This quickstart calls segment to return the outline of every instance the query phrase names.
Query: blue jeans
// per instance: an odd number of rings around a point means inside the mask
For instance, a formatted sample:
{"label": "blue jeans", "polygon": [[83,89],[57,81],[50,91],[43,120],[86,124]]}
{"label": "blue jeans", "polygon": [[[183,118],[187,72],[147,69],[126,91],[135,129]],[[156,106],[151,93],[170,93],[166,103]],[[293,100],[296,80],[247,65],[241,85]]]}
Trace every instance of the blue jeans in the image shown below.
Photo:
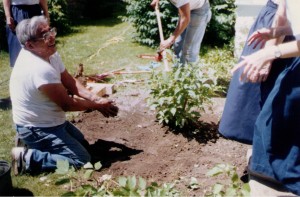
{"label": "blue jeans", "polygon": [[300,57],[289,58],[283,65],[275,65],[285,67],[285,68],[279,75],[272,90],[269,94],[257,119],[255,125],[253,141],[253,152],[250,166],[250,170],[270,179],[270,178],[279,182],[289,191],[300,196],[300,123],[300,80],[299,76],[300,72]]}
{"label": "blue jeans", "polygon": [[50,171],[56,169],[56,164],[57,160],[68,160],[70,164],[77,168],[82,166],[86,163],[90,161],[91,158],[88,152],[84,146],[88,145],[88,142],[84,138],[83,134],[73,125],[69,122],[67,120],[64,124],[53,127],[44,128],[38,127],[24,127],[17,125],[16,127],[19,137],[28,147],[28,151],[25,156],[26,166],[26,171],[33,173],[38,173],[42,171]]}
{"label": "blue jeans", "polygon": [[180,63],[184,64],[187,63],[196,63],[198,60],[199,53],[201,45],[207,25],[211,18],[211,13],[210,6],[208,1],[206,1],[202,7],[198,9],[194,10],[191,10],[191,15],[190,22],[187,27],[181,35],[175,40],[174,47],[174,51],[177,58],[180,58]]}

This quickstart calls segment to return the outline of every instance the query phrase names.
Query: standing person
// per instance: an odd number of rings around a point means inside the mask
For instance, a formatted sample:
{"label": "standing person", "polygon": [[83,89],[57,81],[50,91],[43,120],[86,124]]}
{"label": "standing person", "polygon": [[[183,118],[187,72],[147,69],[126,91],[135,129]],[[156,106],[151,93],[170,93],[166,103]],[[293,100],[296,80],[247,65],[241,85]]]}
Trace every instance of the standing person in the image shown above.
{"label": "standing person", "polygon": [[[285,68],[278,77],[273,88],[268,96],[256,121],[254,129],[253,146],[253,152],[249,168],[250,178],[251,196],[277,196],[300,195],[300,127],[299,123],[300,119],[300,46],[300,15],[299,10],[300,4],[300,0],[286,0],[287,10],[287,16],[292,28],[288,29],[285,27],[271,29],[268,34],[265,30],[260,34],[254,35],[258,40],[264,37],[280,36],[292,32],[295,36],[297,40],[275,46],[267,47],[249,56],[245,56],[241,62],[234,67],[233,72],[242,67],[244,67],[241,78],[251,79],[255,79],[263,67],[274,59],[296,57],[290,59],[287,63],[283,65]],[[287,191],[284,193],[279,191]]]}
{"label": "standing person", "polygon": [[[43,16],[35,16],[30,19],[26,19],[20,22],[16,29],[17,36],[23,48],[21,50],[10,78],[10,92],[12,104],[13,120],[16,125],[16,129],[19,137],[28,147],[16,147],[12,149],[13,165],[14,172],[16,175],[23,172],[37,173],[55,169],[57,160],[68,160],[70,164],[77,168],[90,161],[90,156],[85,147],[88,143],[84,138],[83,134],[74,126],[70,122],[66,121],[65,111],[81,111],[90,109],[99,110],[105,117],[117,115],[118,109],[112,101],[100,97],[89,91],[78,81],[70,75],[64,66],[56,50],[55,44],[56,28],[50,28],[47,19]],[[69,92],[79,97],[69,97],[68,92]]]}
{"label": "standing person", "polygon": [[[268,88],[271,88],[273,82],[277,77],[278,73],[284,68],[280,66],[272,66],[270,75],[271,62],[257,81],[259,83],[249,83],[239,80],[240,76],[243,71],[242,67],[233,74],[229,87],[224,108],[219,127],[219,132],[227,138],[242,142],[240,143],[252,144],[253,133],[254,129],[254,124],[258,115],[261,110],[262,102],[262,97],[266,97],[267,94],[261,95],[261,82],[265,81],[268,76],[268,80],[264,83],[268,84]],[[249,32],[248,37],[259,29],[263,28],[267,28],[284,24],[286,23],[284,0],[268,0],[267,4],[262,9],[256,19]],[[249,46],[246,42],[241,55],[242,57],[253,53],[259,49],[256,42],[252,42]],[[275,65],[280,64],[280,60],[276,60],[271,64]],[[274,45],[275,41],[270,42],[266,44],[270,45]],[[280,6],[278,9],[278,2],[280,2]],[[239,61],[243,61],[241,57]],[[267,88],[265,84],[265,89]]]}
{"label": "standing person", "polygon": [[[171,3],[178,8],[179,20],[177,26],[175,30],[169,38],[165,40],[160,43],[160,50],[164,50],[170,47],[174,44],[174,50],[175,54],[182,64],[189,63],[196,63],[199,58],[199,53],[202,41],[205,33],[206,27],[211,18],[211,14],[210,5],[208,0],[170,0]],[[155,7],[159,0],[154,0],[150,3],[152,7]]]}
{"label": "standing person", "polygon": [[3,5],[5,13],[7,26],[6,27],[6,33],[9,51],[10,59],[10,66],[13,67],[17,58],[18,55],[21,49],[21,46],[17,38],[16,34],[15,29],[18,23],[24,19],[26,19],[43,14],[45,17],[49,19],[47,0],[3,0]]}

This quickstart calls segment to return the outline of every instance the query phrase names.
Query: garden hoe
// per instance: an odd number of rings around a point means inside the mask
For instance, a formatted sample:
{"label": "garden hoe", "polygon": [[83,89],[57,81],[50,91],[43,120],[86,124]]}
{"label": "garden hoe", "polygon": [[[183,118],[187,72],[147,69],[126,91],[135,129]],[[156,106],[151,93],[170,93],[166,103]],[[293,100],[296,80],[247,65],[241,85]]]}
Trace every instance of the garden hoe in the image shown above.
{"label": "garden hoe", "polygon": [[157,54],[156,55],[152,55],[142,54],[138,55],[137,57],[144,59],[149,59],[153,60],[157,62],[161,62],[163,58],[161,52],[157,52]]}

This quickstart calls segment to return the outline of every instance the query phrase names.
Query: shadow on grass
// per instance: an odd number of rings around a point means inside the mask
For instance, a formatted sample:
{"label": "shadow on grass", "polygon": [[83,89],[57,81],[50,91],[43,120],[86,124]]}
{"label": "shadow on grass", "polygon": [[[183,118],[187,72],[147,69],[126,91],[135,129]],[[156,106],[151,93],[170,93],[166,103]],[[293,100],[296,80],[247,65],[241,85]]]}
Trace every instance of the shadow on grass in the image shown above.
{"label": "shadow on grass", "polygon": [[13,188],[12,192],[13,196],[34,196],[34,194],[30,191],[28,189],[20,188]]}
{"label": "shadow on grass", "polygon": [[8,110],[11,109],[12,105],[11,107],[11,101],[9,96],[8,98],[4,98],[0,99],[0,109],[4,110]]}
{"label": "shadow on grass", "polygon": [[142,152],[142,150],[133,149],[126,146],[125,145],[110,141],[106,141],[101,139],[98,139],[94,144],[90,145],[89,150],[90,153],[92,157],[92,163],[94,163],[100,161],[102,165],[103,168],[107,168],[111,166],[112,163],[119,161],[123,161],[130,160],[130,156],[132,156],[138,154]]}

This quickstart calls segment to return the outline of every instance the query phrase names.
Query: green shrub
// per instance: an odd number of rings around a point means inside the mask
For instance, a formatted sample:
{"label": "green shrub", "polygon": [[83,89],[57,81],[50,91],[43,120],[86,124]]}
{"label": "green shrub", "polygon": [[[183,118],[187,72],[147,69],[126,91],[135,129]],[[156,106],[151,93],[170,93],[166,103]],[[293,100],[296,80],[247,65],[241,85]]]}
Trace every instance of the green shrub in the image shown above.
{"label": "green shrub", "polygon": [[184,66],[174,67],[172,72],[164,72],[154,73],[150,82],[151,88],[149,104],[152,109],[156,109],[157,113],[156,117],[160,123],[163,123],[176,128],[182,128],[186,126],[194,127],[198,125],[198,120],[201,116],[200,112],[204,110],[205,104],[209,102],[211,97],[219,90],[217,83],[217,79],[215,75],[215,71],[207,67],[198,65],[186,65]]}
{"label": "green shrub", "polygon": [[[151,0],[122,0],[127,3],[126,9],[127,13],[126,17],[123,17],[123,20],[131,22],[136,29],[136,33],[135,40],[140,43],[145,44],[152,47],[158,46],[159,42],[159,34],[157,22],[156,17],[154,10],[150,6]],[[212,11],[213,15],[211,21],[208,26],[204,41],[212,45],[229,44],[234,35],[235,11],[234,0],[215,0],[211,2]],[[178,19],[178,13],[176,8],[167,0],[160,0],[160,8],[163,31],[166,38],[172,33],[176,26]]]}
{"label": "green shrub", "polygon": [[224,44],[230,44],[232,41],[234,37],[235,31],[234,26],[235,28],[235,11],[236,7],[234,3],[235,3],[235,0],[212,0],[214,1],[210,1],[212,10],[212,18],[207,28],[207,33],[205,34],[203,42],[214,46],[221,46]]}
{"label": "green shrub", "polygon": [[66,0],[48,0],[48,5],[49,13],[51,21],[51,26],[55,26],[58,30],[60,34],[62,34],[70,32],[71,28],[71,24],[70,22],[69,15],[68,4]]}
{"label": "green shrub", "polygon": [[96,19],[105,18],[113,16],[114,11],[119,7],[117,5],[121,3],[121,0],[112,0],[106,1],[108,0],[87,0],[85,4],[86,4],[83,14],[84,16],[89,18]]}
{"label": "green shrub", "polygon": [[[159,33],[157,21],[156,16],[154,9],[150,6],[151,0],[122,0],[127,3],[126,9],[127,11],[127,16],[122,19],[129,22],[130,21],[136,30],[135,40],[140,43],[153,47],[158,46],[159,40]],[[161,19],[163,28],[163,32],[166,37],[172,33],[176,26],[177,20],[178,20],[177,11],[174,6],[170,4],[167,0],[160,0],[160,7]]]}

